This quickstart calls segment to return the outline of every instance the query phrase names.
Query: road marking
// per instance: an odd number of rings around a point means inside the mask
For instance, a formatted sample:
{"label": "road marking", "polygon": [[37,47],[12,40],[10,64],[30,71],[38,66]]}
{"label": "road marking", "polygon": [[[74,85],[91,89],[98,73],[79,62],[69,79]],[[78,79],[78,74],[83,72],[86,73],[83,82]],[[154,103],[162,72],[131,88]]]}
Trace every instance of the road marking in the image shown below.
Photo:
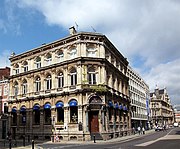
{"label": "road marking", "polygon": [[147,146],[152,144],[160,140],[169,140],[176,139],[180,139],[180,136],[178,135],[169,135],[173,130],[173,129],[164,136],[155,140],[150,141],[139,144],[135,145],[136,146]]}

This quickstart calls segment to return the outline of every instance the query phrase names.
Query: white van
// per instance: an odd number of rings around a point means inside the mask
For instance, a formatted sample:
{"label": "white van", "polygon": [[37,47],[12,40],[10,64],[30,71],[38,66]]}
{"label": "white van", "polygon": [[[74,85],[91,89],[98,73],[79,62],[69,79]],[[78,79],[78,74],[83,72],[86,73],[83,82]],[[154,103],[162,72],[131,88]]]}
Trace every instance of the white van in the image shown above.
{"label": "white van", "polygon": [[174,125],[174,127],[178,127],[179,126],[177,122],[175,122]]}

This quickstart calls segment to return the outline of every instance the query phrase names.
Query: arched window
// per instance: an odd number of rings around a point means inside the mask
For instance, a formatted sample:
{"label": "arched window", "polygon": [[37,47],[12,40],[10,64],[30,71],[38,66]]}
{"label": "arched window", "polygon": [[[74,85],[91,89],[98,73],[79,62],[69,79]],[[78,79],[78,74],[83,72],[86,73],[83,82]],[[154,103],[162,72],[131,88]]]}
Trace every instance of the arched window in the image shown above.
{"label": "arched window", "polygon": [[15,81],[14,86],[14,96],[17,97],[18,93],[18,83],[19,82]]}
{"label": "arched window", "polygon": [[37,69],[40,68],[41,68],[41,58],[38,56],[36,59],[35,64]]}
{"label": "arched window", "polygon": [[27,79],[23,80],[22,89],[22,94],[24,94],[22,95],[27,94],[27,80],[25,80]]}
{"label": "arched window", "polygon": [[27,72],[28,70],[28,62],[26,60],[23,64],[23,68],[24,72]]}
{"label": "arched window", "polygon": [[86,53],[87,57],[96,57],[96,52],[97,50],[93,48],[87,48]]}
{"label": "arched window", "polygon": [[20,65],[16,64],[14,69],[15,73],[15,74],[19,74],[19,66]]}
{"label": "arched window", "polygon": [[57,77],[58,79],[58,88],[62,88],[64,85],[64,79],[63,74],[64,73],[60,72]]}
{"label": "arched window", "polygon": [[91,68],[88,69],[88,78],[89,84],[96,84],[96,74],[95,69],[91,67]]}
{"label": "arched window", "polygon": [[40,123],[40,108],[39,104],[35,104],[33,108],[33,113],[34,123],[35,125],[39,125]]}
{"label": "arched window", "polygon": [[15,107],[13,107],[11,112],[12,118],[12,125],[17,125],[17,108]]}
{"label": "arched window", "polygon": [[52,61],[52,56],[49,52],[46,56],[46,60],[45,58],[46,62],[47,63],[45,64],[50,65]]}
{"label": "arched window", "polygon": [[52,79],[50,74],[48,74],[46,78],[46,89],[49,90],[52,88]]}
{"label": "arched window", "polygon": [[70,111],[70,122],[73,123],[78,123],[78,106],[76,105],[78,105],[77,101],[73,99],[73,101],[72,99],[69,103]]}
{"label": "arched window", "polygon": [[78,49],[74,48],[72,49],[71,49],[69,53],[70,57],[71,58],[75,58],[77,55],[77,50]]}
{"label": "arched window", "polygon": [[64,54],[62,50],[59,50],[57,54],[58,54],[58,58],[60,62],[63,61],[64,57]]}
{"label": "arched window", "polygon": [[58,102],[56,103],[57,115],[57,121],[59,124],[63,124],[64,122],[64,107],[63,109],[64,105],[63,102]]}
{"label": "arched window", "polygon": [[77,73],[75,68],[73,68],[70,72],[71,86],[75,86],[77,83]]}
{"label": "arched window", "polygon": [[21,124],[25,125],[26,123],[26,108],[27,107],[23,106],[20,108],[20,112],[21,116],[20,114],[21,118],[20,121],[21,119]]}
{"label": "arched window", "polygon": [[44,106],[44,120],[45,124],[51,124],[51,108],[50,110],[51,106],[50,103],[46,103]]}
{"label": "arched window", "polygon": [[41,90],[41,81],[40,77],[37,77],[35,81],[35,91],[38,92]]}

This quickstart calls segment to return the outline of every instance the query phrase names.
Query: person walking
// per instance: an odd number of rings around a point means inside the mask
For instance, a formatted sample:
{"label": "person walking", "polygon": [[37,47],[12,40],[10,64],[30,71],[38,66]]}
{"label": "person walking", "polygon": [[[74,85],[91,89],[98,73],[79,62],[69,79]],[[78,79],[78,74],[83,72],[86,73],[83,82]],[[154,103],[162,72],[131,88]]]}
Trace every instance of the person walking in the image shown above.
{"label": "person walking", "polygon": [[145,128],[143,126],[142,129],[143,134],[145,134]]}
{"label": "person walking", "polygon": [[139,136],[141,133],[141,128],[142,127],[138,126],[138,130]]}

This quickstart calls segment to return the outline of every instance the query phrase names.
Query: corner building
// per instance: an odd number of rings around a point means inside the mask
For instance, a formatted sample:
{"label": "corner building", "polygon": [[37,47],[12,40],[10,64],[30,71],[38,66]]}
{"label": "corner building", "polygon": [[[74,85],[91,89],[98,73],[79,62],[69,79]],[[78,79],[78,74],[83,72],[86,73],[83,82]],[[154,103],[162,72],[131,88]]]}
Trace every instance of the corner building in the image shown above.
{"label": "corner building", "polygon": [[27,139],[37,139],[57,141],[62,140],[76,140],[80,141],[91,140],[93,135],[95,135],[97,139],[104,139],[104,140],[129,134],[131,129],[130,107],[129,109],[130,102],[128,93],[128,79],[126,76],[128,61],[103,34],[82,32],[77,33],[73,27],[70,30],[70,36],[39,47],[18,55],[12,54],[10,58],[11,64],[10,91],[9,109],[11,114],[10,119],[10,128],[12,135],[12,137],[17,139],[23,137]]}

